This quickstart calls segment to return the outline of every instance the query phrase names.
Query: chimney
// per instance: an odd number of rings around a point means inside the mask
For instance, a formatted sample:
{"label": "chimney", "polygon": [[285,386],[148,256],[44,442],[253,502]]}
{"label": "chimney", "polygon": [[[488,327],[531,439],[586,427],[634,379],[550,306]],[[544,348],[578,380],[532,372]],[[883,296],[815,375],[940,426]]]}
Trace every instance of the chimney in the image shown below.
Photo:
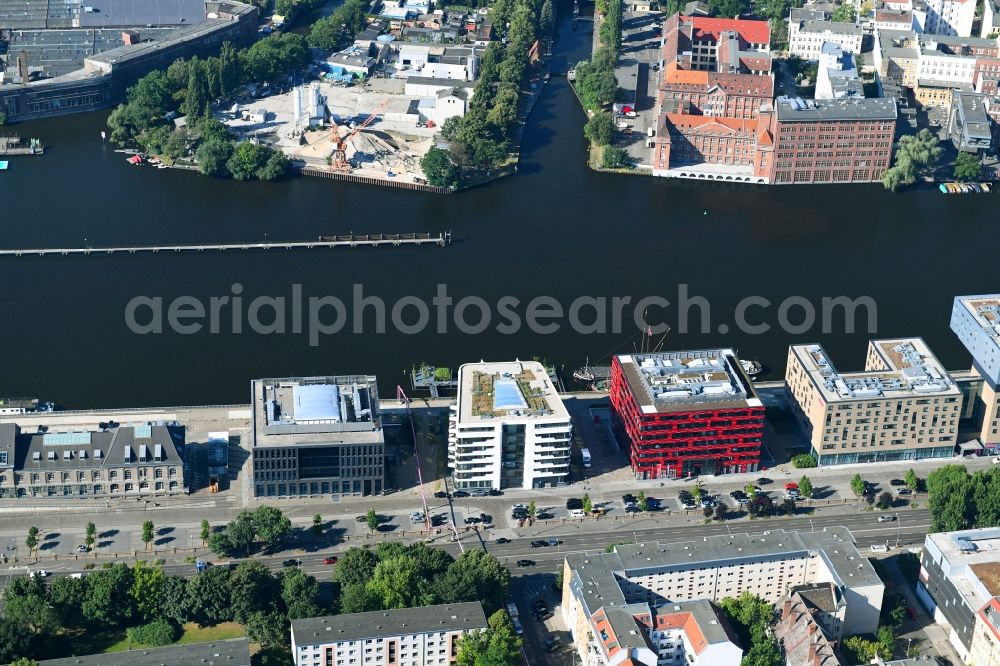
{"label": "chimney", "polygon": [[811,636],[815,633],[817,629],[817,625],[813,622],[810,622],[808,626],[808,635]]}
{"label": "chimney", "polygon": [[810,644],[809,647],[807,657],[807,663],[811,663],[815,661],[816,655],[816,649],[815,644]]}
{"label": "chimney", "polygon": [[782,614],[783,617],[787,617],[792,607],[792,603],[790,599],[786,599],[783,605],[783,609]]}

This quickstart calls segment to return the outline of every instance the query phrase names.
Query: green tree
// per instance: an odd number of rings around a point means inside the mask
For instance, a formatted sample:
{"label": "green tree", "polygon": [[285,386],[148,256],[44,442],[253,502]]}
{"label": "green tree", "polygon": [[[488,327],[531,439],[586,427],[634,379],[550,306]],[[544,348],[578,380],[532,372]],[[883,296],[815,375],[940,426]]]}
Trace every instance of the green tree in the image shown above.
{"label": "green tree", "polygon": [[598,64],[594,62],[600,57],[601,52],[595,54],[594,61],[590,62],[585,61],[578,64],[575,70],[576,75],[575,86],[583,104],[588,110],[596,110],[611,103],[614,99],[617,91],[617,84],[613,69],[613,60],[608,64]]}
{"label": "green tree", "polygon": [[807,453],[803,454],[799,454],[792,457],[791,462],[795,468],[813,468],[817,467],[817,462],[815,457],[810,454]]}
{"label": "green tree", "polygon": [[943,153],[938,137],[925,128],[914,135],[907,135],[902,137],[896,145],[896,154],[894,166],[886,171],[883,177],[883,185],[891,191],[895,191],[901,186],[914,184],[922,172],[935,166],[939,161]]}
{"label": "green tree", "polygon": [[82,608],[87,592],[86,580],[79,578],[73,578],[66,576],[62,576],[55,579],[48,586],[48,601],[57,618],[58,626],[66,628],[79,627],[83,625],[84,620]]}
{"label": "green tree", "polygon": [[189,123],[195,123],[201,118],[210,116],[211,93],[208,76],[208,70],[206,62],[194,57],[189,61],[188,70],[188,78],[184,102],[181,108],[182,113],[186,115]]}
{"label": "green tree", "polygon": [[907,472],[904,478],[905,483],[907,487],[912,491],[916,491],[919,485],[919,479],[915,471],[911,467]]}
{"label": "green tree", "polygon": [[449,152],[432,146],[421,160],[421,169],[427,179],[428,183],[436,187],[456,187],[459,181],[459,171],[457,167],[452,161]]}
{"label": "green tree", "polygon": [[[255,178],[260,170],[264,168],[267,162],[269,155],[266,148],[259,144],[249,141],[242,141],[237,144],[233,153],[226,165],[228,171],[235,180],[250,180]],[[263,508],[274,508],[272,507],[259,507]]]}
{"label": "green tree", "polygon": [[893,497],[891,493],[888,492],[884,492],[879,495],[877,502],[878,509],[885,510],[891,507],[893,502]]}
{"label": "green tree", "polygon": [[892,658],[896,639],[894,630],[890,627],[886,626],[881,626],[878,630],[876,639],[877,651],[880,657],[884,660],[888,660]]}
{"label": "green tree", "polygon": [[737,18],[749,13],[751,9],[749,0],[709,0],[709,7],[713,16],[728,18]]}
{"label": "green tree", "polygon": [[853,636],[844,640],[842,644],[843,648],[851,663],[856,664],[867,664],[874,660],[878,650],[877,644],[873,641],[867,640],[859,636]]}
{"label": "green tree", "polygon": [[29,549],[29,555],[31,555],[38,546],[39,542],[38,536],[39,534],[39,527],[32,525],[29,528],[25,542],[26,547]]}
{"label": "green tree", "polygon": [[205,546],[212,534],[210,525],[208,519],[202,519],[200,526],[200,533],[199,535],[203,546]]}
{"label": "green tree", "polygon": [[961,182],[974,181],[978,181],[982,176],[982,164],[977,156],[966,152],[959,152],[953,163],[953,175],[954,179]]}
{"label": "green tree", "polygon": [[291,532],[291,520],[275,507],[265,505],[257,508],[253,514],[253,522],[256,533],[267,548],[272,549],[280,544]]}
{"label": "green tree", "polygon": [[527,512],[529,517],[533,520],[537,517],[537,506],[535,500],[530,500],[527,507]]}
{"label": "green tree", "polygon": [[165,619],[159,618],[142,625],[128,628],[126,633],[130,642],[145,646],[155,647],[172,644],[179,636],[179,631],[176,625]]}
{"label": "green tree", "polygon": [[374,508],[370,508],[365,517],[366,523],[371,533],[373,533],[379,526],[379,517]]}
{"label": "green tree", "polygon": [[339,612],[345,614],[366,612],[380,609],[379,600],[369,593],[368,589],[365,583],[349,583],[341,586],[338,599]]}
{"label": "green tree", "polygon": [[57,626],[58,616],[49,601],[44,580],[37,576],[11,578],[3,592],[3,606],[5,616],[19,623],[23,630],[33,636],[52,632]]}
{"label": "green tree", "polygon": [[10,663],[10,666],[39,666],[39,662],[33,659],[26,657],[21,657],[14,660]]}
{"label": "green tree", "polygon": [[147,551],[148,550],[155,537],[154,525],[152,521],[148,520],[142,524],[142,533],[141,537]]}
{"label": "green tree", "polygon": [[801,495],[806,498],[811,498],[814,491],[813,484],[807,475],[803,475],[798,482],[798,489]]}
{"label": "green tree", "polygon": [[418,575],[425,580],[433,581],[445,573],[455,560],[448,552],[438,548],[431,548],[421,541],[407,547],[406,554],[415,560],[418,568]]}
{"label": "green tree", "polygon": [[748,497],[751,502],[755,500],[757,497],[756,487],[752,484],[749,484],[745,486],[744,490]]}
{"label": "green tree", "polygon": [[773,606],[764,600],[746,592],[736,598],[724,598],[720,605],[730,622],[742,645],[750,645],[749,649],[744,655],[743,664],[757,666],[781,666],[784,662],[780,648],[773,635],[771,628],[777,619],[777,615]]}
{"label": "green tree", "polygon": [[233,140],[213,138],[202,142],[196,152],[195,156],[199,172],[204,175],[225,177],[229,175],[228,164],[233,155],[234,145]]}
{"label": "green tree", "polygon": [[116,563],[110,567],[93,572],[86,577],[87,587],[87,594],[82,606],[83,615],[89,622],[114,627],[123,627],[129,625],[136,614],[135,604],[131,593],[133,581],[133,570],[123,563]]}
{"label": "green tree", "polygon": [[158,567],[148,567],[139,562],[132,570],[132,581],[130,592],[137,613],[144,621],[149,622],[160,615],[161,604],[164,575],[162,570]]}
{"label": "green tree", "polygon": [[932,518],[931,532],[953,531],[970,528],[976,523],[973,502],[973,482],[965,467],[961,465],[946,465],[935,470],[928,475],[926,482],[928,494],[928,504]]}
{"label": "green tree", "polygon": [[381,609],[396,609],[407,608],[418,605],[427,587],[426,581],[422,581],[418,575],[416,562],[405,554],[384,559],[379,562],[371,579],[367,584],[368,593],[377,600]]}
{"label": "green tree", "polygon": [[160,610],[160,616],[178,623],[182,624],[188,620],[190,603],[187,594],[187,580],[180,576],[168,576],[164,577],[161,587]]}
{"label": "green tree", "polygon": [[283,152],[277,149],[265,147],[266,159],[264,163],[257,171],[255,175],[259,180],[268,181],[273,181],[281,179],[289,172],[290,166],[290,162]]}
{"label": "green tree", "polygon": [[601,146],[605,146],[611,144],[614,139],[616,131],[615,122],[613,117],[610,113],[601,111],[596,113],[587,123],[584,128],[584,133],[587,139],[596,145]]}
{"label": "green tree", "polygon": [[486,631],[467,634],[460,639],[455,662],[456,666],[512,666],[521,663],[521,641],[514,630],[512,621],[505,611],[499,609],[489,617]]}
{"label": "green tree", "polygon": [[88,551],[92,550],[96,543],[96,525],[92,522],[88,522],[85,529],[85,537],[84,541]]}
{"label": "green tree", "polygon": [[718,502],[715,506],[714,512],[714,516],[717,521],[724,521],[727,517],[728,513],[728,509],[726,505],[722,502]]}
{"label": "green tree", "polygon": [[633,168],[632,162],[625,150],[612,146],[604,146],[602,153],[602,167],[608,169]]}
{"label": "green tree", "polygon": [[845,2],[837,7],[832,14],[832,19],[834,22],[849,23],[853,23],[856,19],[856,11],[854,5],[847,2]]}
{"label": "green tree", "polygon": [[371,578],[378,563],[378,559],[370,549],[362,547],[352,547],[338,561],[333,572],[333,580],[344,586],[354,584],[363,584]]}
{"label": "green tree", "polygon": [[289,624],[288,619],[282,613],[275,611],[265,612],[257,611],[250,614],[244,623],[246,628],[248,638],[252,641],[259,643],[264,647],[283,647],[287,645],[288,639]]}
{"label": "green tree", "polygon": [[589,514],[593,511],[593,506],[592,501],[589,494],[585,493],[582,499],[582,507],[585,514]]}
{"label": "green tree", "polygon": [[860,474],[855,474],[852,478],[850,482],[850,486],[856,496],[861,496],[864,492],[865,488],[865,484],[863,479]]}
{"label": "green tree", "polygon": [[491,555],[481,550],[470,550],[465,552],[449,566],[447,571],[434,582],[437,598],[444,603],[464,602],[477,600],[481,601],[487,614],[503,608],[510,585],[510,571]]}
{"label": "green tree", "polygon": [[220,82],[220,91],[223,96],[227,97],[233,94],[237,89],[241,82],[241,65],[239,55],[232,42],[224,42],[220,50],[219,60]]}
{"label": "green tree", "polygon": [[315,514],[313,517],[312,529],[314,536],[318,537],[322,536],[323,530],[323,525],[322,516],[319,514]]}
{"label": "green tree", "polygon": [[204,626],[210,626],[233,619],[233,612],[230,596],[230,570],[225,567],[211,567],[187,581],[188,612],[189,618]]}
{"label": "green tree", "polygon": [[32,636],[27,633],[19,622],[8,617],[2,617],[0,621],[0,662],[5,663],[11,662],[15,663],[18,658],[29,650]]}
{"label": "green tree", "polygon": [[554,24],[554,20],[555,14],[552,0],[544,0],[540,11],[539,22],[539,30],[543,36],[551,35]]}
{"label": "green tree", "polygon": [[258,561],[241,562],[232,572],[229,578],[229,587],[231,599],[231,608],[234,619],[238,622],[245,623],[248,617],[255,612],[268,612],[279,609],[281,601],[281,582],[273,576],[264,564]]}
{"label": "green tree", "polygon": [[306,574],[296,566],[283,571],[281,578],[281,597],[287,610],[287,619],[295,619],[311,617],[322,615],[322,607],[319,600],[320,596],[319,585],[315,578]]}

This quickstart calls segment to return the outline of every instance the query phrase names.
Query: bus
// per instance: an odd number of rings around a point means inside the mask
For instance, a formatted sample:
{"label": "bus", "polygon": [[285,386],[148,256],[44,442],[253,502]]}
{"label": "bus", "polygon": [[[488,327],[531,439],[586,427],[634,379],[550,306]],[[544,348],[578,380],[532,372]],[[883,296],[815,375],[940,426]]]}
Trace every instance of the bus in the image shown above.
{"label": "bus", "polygon": [[590,453],[588,448],[581,449],[582,463],[583,467],[589,469],[592,463]]}

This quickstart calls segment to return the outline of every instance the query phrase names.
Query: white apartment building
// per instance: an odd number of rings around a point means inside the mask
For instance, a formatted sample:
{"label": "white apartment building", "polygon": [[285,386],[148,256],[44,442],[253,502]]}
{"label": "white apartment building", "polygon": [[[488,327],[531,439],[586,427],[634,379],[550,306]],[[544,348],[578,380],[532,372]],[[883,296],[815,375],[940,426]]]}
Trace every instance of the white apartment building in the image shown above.
{"label": "white apartment building", "polygon": [[993,597],[977,614],[976,623],[970,648],[970,662],[979,666],[1000,666],[1000,599]]}
{"label": "white apartment building", "polygon": [[626,607],[630,604],[649,604],[663,612],[671,604],[704,600],[717,601],[749,592],[777,605],[794,587],[819,583],[832,583],[844,605],[841,631],[844,636],[876,632],[885,587],[867,560],[858,552],[849,529],[836,527],[816,532],[771,531],[756,535],[744,534],[709,536],[697,541],[669,543],[656,542],[618,545],[611,553],[569,555],[564,562],[562,608],[563,618],[572,633],[584,665],[600,664],[601,646],[594,644],[594,635],[602,639],[599,613],[604,611],[614,630],[614,618],[609,609]]}
{"label": "white apartment building", "polygon": [[919,337],[870,341],[864,372],[839,373],[819,344],[794,345],[790,347],[786,369],[786,387],[792,407],[811,443],[812,453],[821,465],[919,459],[952,456],[955,448],[962,400],[961,391]]}
{"label": "white apartment building", "polygon": [[863,29],[860,24],[835,22],[829,21],[826,12],[802,9],[795,9],[790,12],[789,33],[789,52],[805,60],[818,60],[824,43],[836,43],[846,52],[860,54],[862,45]]}
{"label": "white apartment building", "polygon": [[981,21],[981,26],[980,37],[987,38],[993,35],[1000,34],[1000,0],[984,0],[984,12]]}
{"label": "white apartment building", "polygon": [[291,621],[291,645],[295,666],[445,666],[454,662],[460,637],[487,629],[487,621],[480,602],[470,602],[403,609],[298,619]]}
{"label": "white apartment building", "polygon": [[572,426],[571,419],[558,394],[556,386],[540,363],[519,361],[491,363],[482,362],[462,365],[458,374],[458,396],[449,416],[449,440],[448,459],[454,487],[460,489],[540,488],[558,486],[566,481],[569,471]]}
{"label": "white apartment building", "polygon": [[[976,70],[976,58],[974,54],[963,55],[959,53],[952,52],[951,45],[937,39],[932,35],[925,35],[919,37],[919,44],[920,56],[917,74],[918,80],[929,80],[959,84],[967,84],[971,86],[974,82]],[[962,51],[962,46],[958,45],[957,51]]]}
{"label": "white apartment building", "polygon": [[953,35],[963,37],[971,36],[973,23],[975,16],[976,0],[927,0],[927,10],[925,32],[931,34]]}

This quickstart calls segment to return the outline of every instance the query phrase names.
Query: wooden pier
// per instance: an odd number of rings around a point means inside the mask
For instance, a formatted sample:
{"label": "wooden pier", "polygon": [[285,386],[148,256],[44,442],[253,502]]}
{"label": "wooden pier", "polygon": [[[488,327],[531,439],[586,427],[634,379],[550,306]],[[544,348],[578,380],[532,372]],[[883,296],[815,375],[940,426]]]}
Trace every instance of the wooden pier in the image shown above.
{"label": "wooden pier", "polygon": [[426,233],[392,234],[379,234],[320,236],[317,240],[301,241],[271,241],[246,243],[158,245],[58,248],[34,248],[0,249],[0,256],[88,255],[97,254],[180,252],[192,252],[242,250],[281,250],[350,247],[409,246],[435,245],[443,247],[451,243],[451,231],[434,235]]}
{"label": "wooden pier", "polygon": [[18,135],[0,135],[0,156],[35,155],[42,155],[44,152],[44,147],[37,138],[26,142]]}

